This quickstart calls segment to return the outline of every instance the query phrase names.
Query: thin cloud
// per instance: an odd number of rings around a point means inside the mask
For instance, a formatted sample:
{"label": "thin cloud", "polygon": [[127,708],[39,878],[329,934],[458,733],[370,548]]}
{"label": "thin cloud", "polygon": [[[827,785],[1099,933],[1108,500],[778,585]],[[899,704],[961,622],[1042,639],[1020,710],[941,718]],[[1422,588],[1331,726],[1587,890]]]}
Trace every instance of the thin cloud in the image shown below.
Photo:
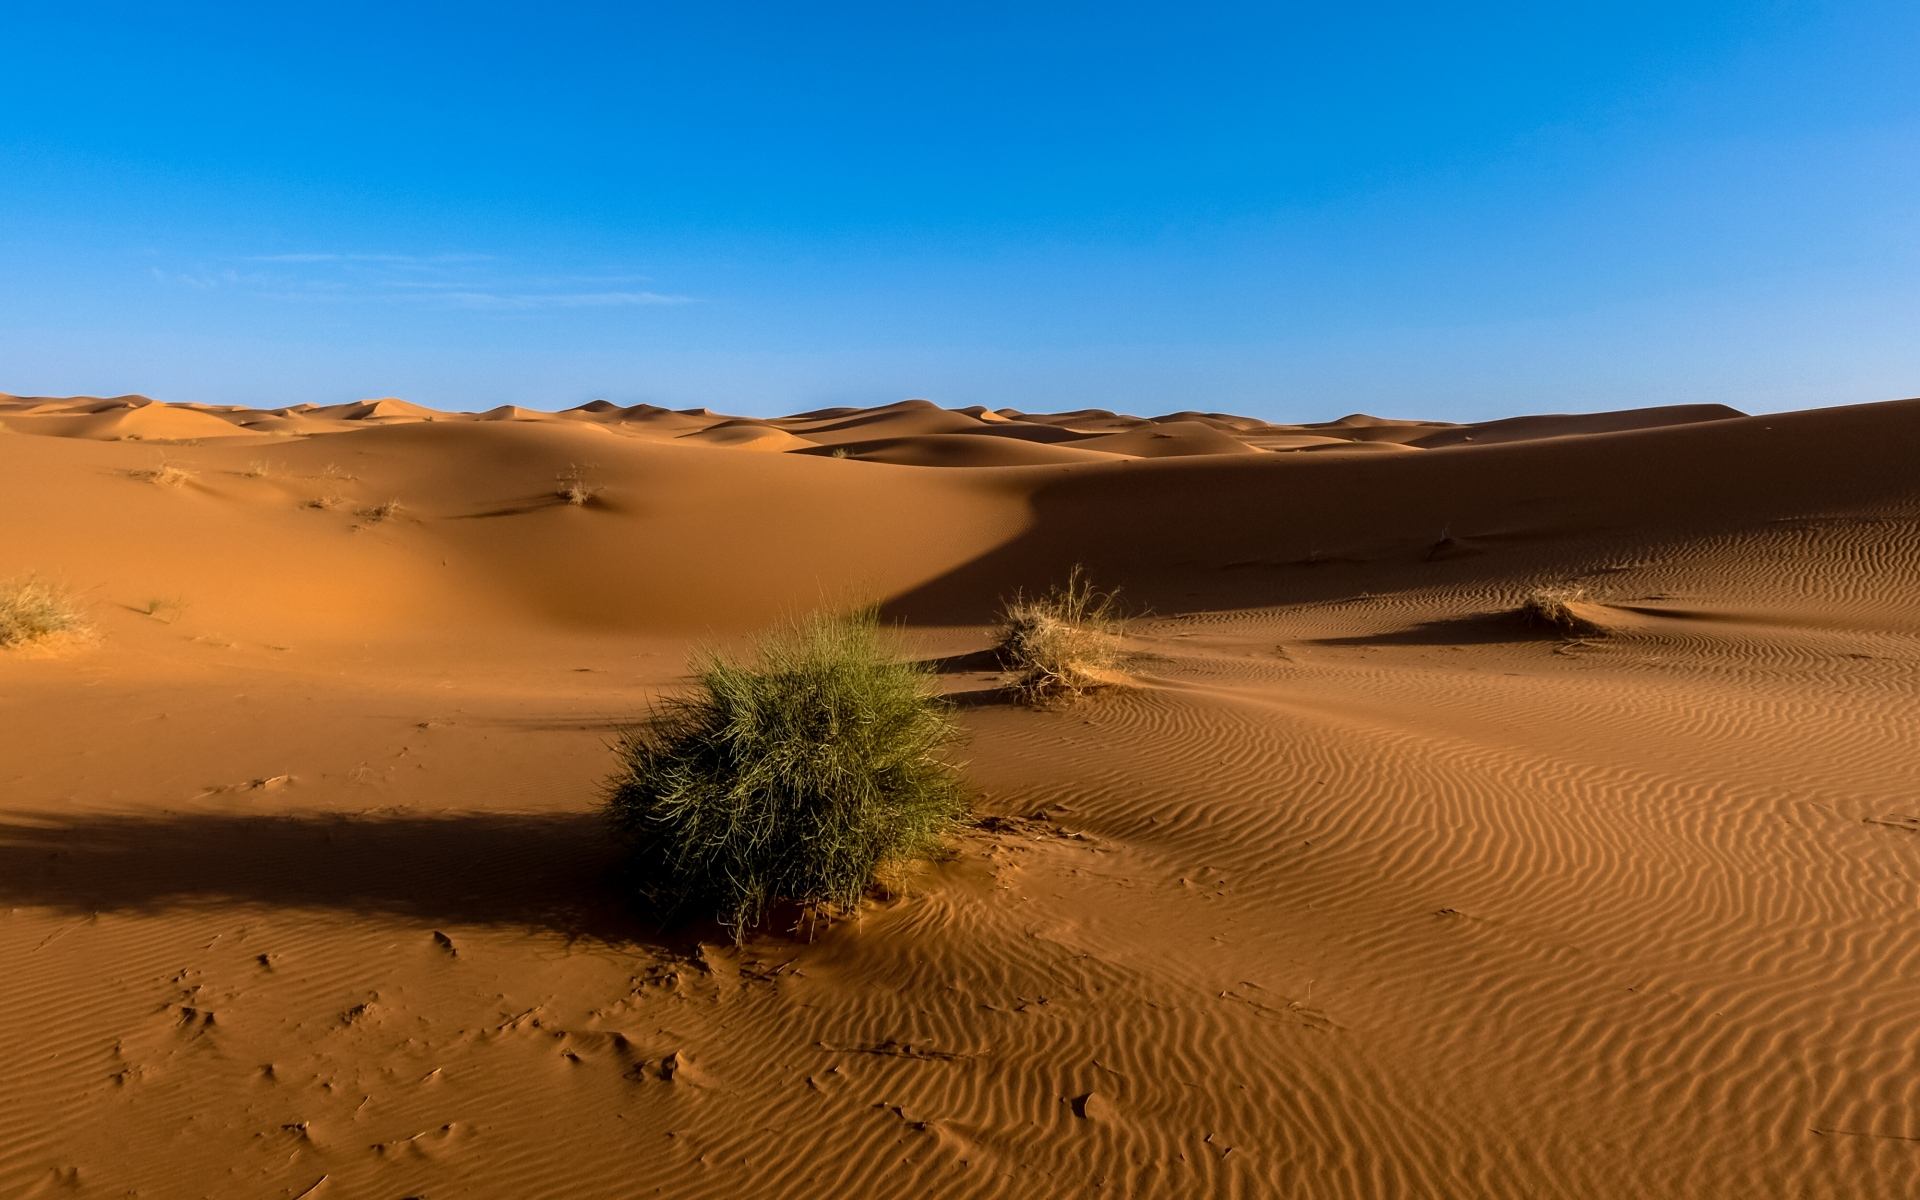
{"label": "thin cloud", "polygon": [[197,267],[192,270],[165,270],[156,266],[148,269],[155,280],[165,284],[184,286],[203,291],[246,285],[259,285],[267,282],[266,277],[256,273],[242,273],[229,268],[217,270],[210,270],[204,267]]}
{"label": "thin cloud", "polygon": [[247,256],[246,261],[283,264],[363,263],[396,265],[407,264],[430,265],[492,261],[492,255],[460,253],[425,255],[331,252],[305,252]]}
{"label": "thin cloud", "polygon": [[252,264],[251,269],[172,271],[151,267],[152,277],[165,284],[208,290],[219,288],[243,289],[257,298],[281,301],[398,302],[477,312],[514,312],[679,306],[698,302],[697,297],[632,286],[652,280],[610,264],[606,269],[564,274],[519,274],[486,265],[500,261],[483,253],[448,253],[429,255],[325,251],[247,255],[231,261]]}
{"label": "thin cloud", "polygon": [[693,303],[694,297],[646,291],[615,291],[560,293],[510,293],[474,291],[415,293],[421,299],[444,301],[461,308],[501,310],[526,310],[548,308],[565,308],[669,306]]}

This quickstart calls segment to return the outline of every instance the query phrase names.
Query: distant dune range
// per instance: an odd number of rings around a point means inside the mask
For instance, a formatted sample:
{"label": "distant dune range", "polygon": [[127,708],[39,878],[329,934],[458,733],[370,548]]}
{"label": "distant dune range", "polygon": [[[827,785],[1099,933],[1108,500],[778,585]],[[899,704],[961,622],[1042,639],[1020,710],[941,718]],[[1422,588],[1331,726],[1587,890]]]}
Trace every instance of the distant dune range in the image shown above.
{"label": "distant dune range", "polygon": [[[762,419],[636,406],[446,414],[401,401],[247,409],[115,399],[0,397],[0,580],[36,573],[77,593],[94,632],[0,655],[0,1195],[594,1196],[1900,1196],[1910,1191],[1920,1153],[1920,399],[1759,417],[1705,405],[1459,424],[1367,418],[1284,426],[1221,414],[947,410],[922,402]],[[612,734],[684,684],[687,654],[813,607],[877,601],[958,704],[981,824],[900,894],[810,942],[652,929],[611,901],[594,799]],[[999,599],[1060,581],[1077,562],[1133,606],[1126,684],[1056,712],[1010,705],[987,649]],[[1586,636],[1529,627],[1515,610],[1540,585],[1576,588]]]}

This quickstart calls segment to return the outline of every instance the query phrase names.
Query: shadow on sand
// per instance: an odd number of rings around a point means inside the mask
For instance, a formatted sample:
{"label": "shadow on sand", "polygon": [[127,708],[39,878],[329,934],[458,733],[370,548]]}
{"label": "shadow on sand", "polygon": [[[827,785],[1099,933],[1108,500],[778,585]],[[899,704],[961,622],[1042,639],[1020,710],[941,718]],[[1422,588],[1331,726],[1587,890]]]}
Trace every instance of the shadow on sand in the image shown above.
{"label": "shadow on sand", "polygon": [[1465,645],[1530,642],[1542,640],[1541,631],[1527,627],[1512,611],[1473,614],[1433,620],[1398,629],[1358,635],[1309,639],[1309,644],[1332,646],[1374,646],[1395,645],[1416,646]]}
{"label": "shadow on sand", "polygon": [[50,907],[76,913],[111,912],[153,913],[183,909],[242,906],[328,911],[415,921],[428,925],[486,925],[552,932],[622,944],[681,945],[702,933],[694,928],[664,937],[661,926],[627,904],[618,880],[619,853],[598,813],[462,813],[446,815],[274,815],[182,814],[0,820],[0,905]]}

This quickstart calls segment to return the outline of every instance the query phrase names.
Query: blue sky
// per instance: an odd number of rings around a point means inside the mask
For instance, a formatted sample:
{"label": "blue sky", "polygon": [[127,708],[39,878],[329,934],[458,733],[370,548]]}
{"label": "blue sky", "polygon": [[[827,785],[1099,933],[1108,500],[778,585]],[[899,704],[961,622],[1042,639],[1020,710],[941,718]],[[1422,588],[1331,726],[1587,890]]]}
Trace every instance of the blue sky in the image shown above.
{"label": "blue sky", "polygon": [[394,394],[443,407],[566,406],[597,397],[759,413],[924,396],[949,405],[1231,410],[1293,421],[1365,412],[1463,418],[1706,400],[1761,411],[1920,394],[1920,5],[1866,2],[1636,5],[621,4],[15,5],[0,22],[9,68],[0,116],[0,390],[273,404]]}

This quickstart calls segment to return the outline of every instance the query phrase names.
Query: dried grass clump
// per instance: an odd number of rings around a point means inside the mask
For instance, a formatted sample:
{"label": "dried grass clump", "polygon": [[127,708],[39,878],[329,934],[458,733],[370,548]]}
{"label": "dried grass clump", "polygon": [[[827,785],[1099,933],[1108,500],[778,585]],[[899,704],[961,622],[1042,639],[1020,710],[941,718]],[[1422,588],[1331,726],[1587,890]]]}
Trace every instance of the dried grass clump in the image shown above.
{"label": "dried grass clump", "polygon": [[154,467],[130,470],[129,474],[135,479],[161,486],[176,487],[182,486],[194,480],[197,476],[195,472],[181,466],[163,461]]}
{"label": "dried grass clump", "polygon": [[78,601],[64,588],[29,575],[0,584],[0,648],[24,645],[60,634],[79,634],[87,630]]}
{"label": "dried grass clump", "polygon": [[372,525],[393,519],[403,511],[403,506],[396,498],[359,510],[358,517]]}
{"label": "dried grass clump", "polygon": [[345,498],[335,493],[328,493],[311,498],[306,502],[305,507],[322,510],[331,510],[341,507],[345,502]]}
{"label": "dried grass clump", "polygon": [[1603,625],[1578,611],[1576,606],[1589,602],[1590,598],[1585,589],[1570,584],[1535,587],[1524,596],[1518,610],[1519,617],[1527,624],[1571,636],[1597,636],[1607,632]]}
{"label": "dried grass clump", "polygon": [[697,663],[695,693],[666,706],[648,727],[627,733],[617,746],[622,765],[606,787],[606,812],[617,834],[628,845],[636,891],[662,914],[705,908],[740,938],[780,902],[830,916],[852,910],[885,870],[934,850],[965,809],[961,784],[945,753],[956,732],[925,668],[890,657],[871,612],[848,616],[817,616],[765,639],[750,662],[709,653]]}
{"label": "dried grass clump", "polygon": [[584,507],[591,503],[603,489],[589,480],[585,469],[575,463],[569,467],[568,471],[556,477],[557,482],[556,495],[569,506]]}
{"label": "dried grass clump", "polygon": [[1065,583],[1031,599],[1019,593],[1002,605],[1002,633],[997,649],[1002,666],[1015,675],[1013,687],[1030,705],[1075,698],[1107,681],[1107,674],[1117,667],[1121,658],[1118,638],[1123,625],[1115,592],[1100,591],[1088,580],[1082,568],[1076,564]]}

